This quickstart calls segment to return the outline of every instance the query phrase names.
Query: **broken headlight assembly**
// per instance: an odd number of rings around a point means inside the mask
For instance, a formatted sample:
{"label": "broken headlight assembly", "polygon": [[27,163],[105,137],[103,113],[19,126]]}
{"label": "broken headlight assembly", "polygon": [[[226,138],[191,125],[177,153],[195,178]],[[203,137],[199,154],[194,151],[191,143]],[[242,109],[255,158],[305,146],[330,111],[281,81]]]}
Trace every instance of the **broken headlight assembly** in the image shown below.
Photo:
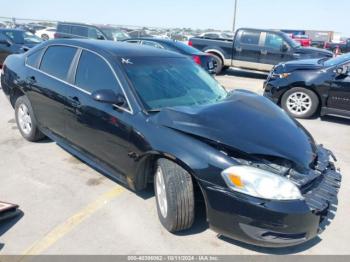
{"label": "broken headlight assembly", "polygon": [[247,166],[234,166],[224,170],[221,174],[229,188],[234,191],[255,197],[264,199],[273,200],[302,200],[303,197],[298,187],[288,179],[281,176],[265,170],[253,167]]}

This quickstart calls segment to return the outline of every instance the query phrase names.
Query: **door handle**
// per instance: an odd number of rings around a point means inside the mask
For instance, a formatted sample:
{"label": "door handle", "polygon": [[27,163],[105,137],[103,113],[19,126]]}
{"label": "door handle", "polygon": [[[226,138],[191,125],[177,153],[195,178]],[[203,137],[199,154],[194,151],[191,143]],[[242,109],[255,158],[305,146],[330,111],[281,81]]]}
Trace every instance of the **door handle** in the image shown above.
{"label": "door handle", "polygon": [[76,96],[72,97],[69,97],[71,101],[72,102],[70,102],[72,106],[76,108],[79,107],[80,107],[81,104],[79,98]]}
{"label": "door handle", "polygon": [[235,48],[237,52],[242,52],[243,48],[242,50],[242,47],[237,47]]}
{"label": "door handle", "polygon": [[263,55],[267,55],[268,51],[267,53],[267,50],[261,50],[261,54]]}

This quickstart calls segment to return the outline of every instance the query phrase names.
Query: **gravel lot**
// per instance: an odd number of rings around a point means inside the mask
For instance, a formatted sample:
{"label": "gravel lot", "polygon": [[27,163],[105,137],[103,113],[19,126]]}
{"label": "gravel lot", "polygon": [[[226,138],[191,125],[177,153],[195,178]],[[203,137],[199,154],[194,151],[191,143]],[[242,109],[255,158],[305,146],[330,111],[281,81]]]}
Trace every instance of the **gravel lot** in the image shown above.
{"label": "gravel lot", "polygon": [[[0,227],[0,254],[215,254],[219,255],[234,254],[296,254],[350,254],[350,225],[347,221],[350,211],[350,180],[348,175],[350,171],[350,120],[333,117],[300,121],[312,133],[317,141],[333,151],[338,158],[338,166],[342,169],[343,181],[340,193],[338,211],[335,219],[329,227],[318,239],[294,248],[272,249],[258,248],[241,244],[224,238],[218,238],[214,232],[209,229],[204,219],[198,218],[192,230],[178,235],[173,235],[164,230],[158,221],[152,188],[139,194],[131,192],[102,175],[69,154],[54,143],[48,140],[36,144],[27,142],[21,137],[15,123],[13,110],[0,90],[0,200],[19,204],[24,216]],[[219,76],[218,80],[228,89],[237,88],[247,89],[261,94],[264,75],[240,72],[231,70],[225,75]]]}

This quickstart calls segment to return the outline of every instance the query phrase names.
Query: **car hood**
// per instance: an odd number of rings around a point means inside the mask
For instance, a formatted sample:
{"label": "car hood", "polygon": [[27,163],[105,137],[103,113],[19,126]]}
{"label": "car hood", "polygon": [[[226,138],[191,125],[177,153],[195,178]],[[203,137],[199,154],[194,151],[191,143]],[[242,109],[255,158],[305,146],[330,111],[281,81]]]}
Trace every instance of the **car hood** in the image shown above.
{"label": "car hood", "polygon": [[316,57],[314,58],[321,57],[333,57],[333,53],[330,51],[323,49],[312,47],[300,47],[296,49],[296,53],[303,54],[308,54],[313,55]]}
{"label": "car hood", "polygon": [[291,72],[297,70],[318,70],[324,68],[323,63],[319,63],[320,58],[316,59],[311,59],[299,60],[295,60],[278,64],[279,65],[275,66],[274,70],[276,73]]}
{"label": "car hood", "polygon": [[173,129],[193,136],[206,139],[239,151],[258,156],[270,156],[277,157],[289,160],[301,168],[309,168],[315,157],[316,147],[312,137],[300,124],[291,118],[281,109],[267,99],[250,92],[242,91],[235,91],[225,100],[218,103],[204,106],[178,107],[164,109],[158,113],[151,117],[153,122],[158,125]]}

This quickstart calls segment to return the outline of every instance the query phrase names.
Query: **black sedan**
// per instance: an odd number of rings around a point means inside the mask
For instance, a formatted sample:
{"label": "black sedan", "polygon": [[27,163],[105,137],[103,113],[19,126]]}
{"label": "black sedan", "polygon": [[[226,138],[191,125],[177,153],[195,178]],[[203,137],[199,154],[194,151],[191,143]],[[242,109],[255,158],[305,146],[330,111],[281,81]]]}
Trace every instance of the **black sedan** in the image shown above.
{"label": "black sedan", "polygon": [[346,54],[332,59],[317,59],[293,61],[279,64],[273,69],[265,83],[264,91],[264,95],[269,98],[277,104],[281,105],[287,113],[296,118],[309,118],[319,112],[321,116],[326,115],[334,115],[350,117],[350,54]]}
{"label": "black sedan", "polygon": [[11,54],[22,53],[28,50],[32,47],[42,42],[42,40],[38,37],[29,32],[23,30],[15,29],[0,29],[0,69],[4,61],[7,56]]}
{"label": "black sedan", "polygon": [[310,134],[300,125],[269,100],[250,92],[242,91],[227,92],[204,70],[187,57],[159,49],[106,41],[88,40],[56,40],[46,42],[24,54],[9,56],[6,60],[1,80],[4,92],[14,108],[18,127],[23,137],[30,141],[38,141],[46,135],[67,150],[92,166],[136,191],[145,189],[150,182],[154,185],[158,214],[161,223],[171,233],[191,228],[195,217],[195,207],[200,199],[204,199],[207,217],[211,228],[219,233],[247,243],[263,246],[286,246],[299,244],[317,236],[333,216],[341,177],[334,165],[330,151],[316,144]]}
{"label": "black sedan", "polygon": [[209,54],[200,51],[179,41],[167,39],[151,38],[131,38],[124,41],[126,42],[138,44],[142,45],[149,46],[170,51],[173,51],[192,58],[197,64],[201,66],[211,74],[216,74],[216,62],[213,56]]}

